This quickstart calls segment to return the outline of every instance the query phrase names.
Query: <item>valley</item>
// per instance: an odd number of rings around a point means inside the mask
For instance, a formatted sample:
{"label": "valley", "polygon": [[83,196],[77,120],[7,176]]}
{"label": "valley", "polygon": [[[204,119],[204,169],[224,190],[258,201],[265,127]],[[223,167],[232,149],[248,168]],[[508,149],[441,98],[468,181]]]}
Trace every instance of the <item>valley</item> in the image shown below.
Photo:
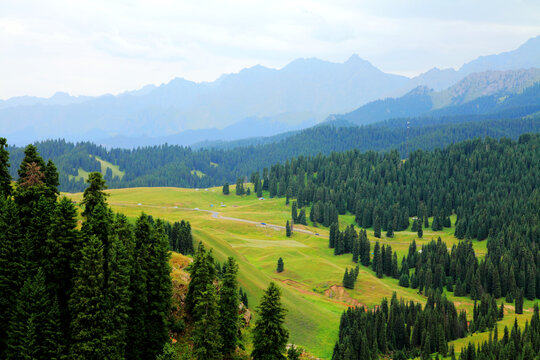
{"label": "valley", "polygon": [[[286,237],[284,229],[277,229],[271,225],[283,226],[290,217],[291,206],[286,206],[283,198],[269,198],[266,192],[264,200],[260,200],[253,194],[249,196],[226,195],[221,194],[221,187],[204,189],[160,188],[137,188],[106,190],[110,195],[107,200],[112,209],[125,214],[133,221],[142,212],[171,222],[187,219],[192,225],[195,243],[201,242],[211,249],[218,260],[223,261],[229,256],[235,257],[240,265],[239,282],[250,298],[250,308],[255,309],[263,289],[272,281],[279,283],[283,291],[283,301],[287,310],[286,325],[291,332],[290,342],[300,345],[310,353],[323,359],[330,359],[337,334],[341,312],[350,306],[366,306],[370,308],[380,303],[382,297],[391,298],[393,291],[405,299],[425,303],[426,298],[416,290],[398,286],[398,280],[386,277],[382,279],[377,278],[371,268],[361,266],[355,290],[343,289],[342,281],[345,268],[355,266],[349,255],[333,256],[333,250],[328,248],[328,229],[321,226],[314,227],[312,223],[307,226],[295,225],[295,229],[309,230],[313,235],[295,231],[290,239]],[[415,232],[408,230],[396,232],[394,238],[382,238],[379,243],[391,246],[398,254],[398,259],[407,254],[410,242],[414,239],[419,247],[439,237],[450,247],[460,241],[453,236],[454,227],[434,232],[427,228],[422,239],[418,239]],[[516,316],[521,326],[531,317],[533,302],[526,300],[523,315],[513,315],[512,304],[505,304],[507,315],[498,325],[500,337],[505,325],[511,326]],[[456,297],[450,292],[445,292],[448,299],[455,302],[457,308],[466,310],[471,317],[474,302],[468,297]],[[454,342],[457,352],[470,341],[484,341],[490,333],[476,333],[471,336]],[[487,253],[486,241],[473,241],[475,253],[481,258]],[[354,221],[354,215],[339,216],[342,229]],[[280,274],[275,272],[278,257],[284,258],[285,271]],[[75,201],[80,202],[82,194],[66,194]],[[368,229],[368,239],[374,244],[373,230]],[[256,223],[246,223],[237,220],[248,220]]]}

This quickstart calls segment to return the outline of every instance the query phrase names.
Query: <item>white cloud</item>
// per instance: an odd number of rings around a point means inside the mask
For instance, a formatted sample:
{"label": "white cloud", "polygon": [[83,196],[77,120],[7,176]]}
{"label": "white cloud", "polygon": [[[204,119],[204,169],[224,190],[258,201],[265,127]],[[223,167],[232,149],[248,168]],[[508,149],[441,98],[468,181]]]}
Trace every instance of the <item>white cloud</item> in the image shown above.
{"label": "white cloud", "polygon": [[166,82],[177,76],[197,81],[210,81],[222,74],[258,64],[278,68],[298,57],[317,57],[333,61],[343,61],[355,52],[385,71],[412,75],[433,67],[456,67],[478,56],[514,49],[529,38],[540,34],[540,1],[491,1],[373,0],[297,1],[223,0],[178,1],[174,0],[123,1],[89,0],[70,1],[63,0],[3,0],[0,4],[0,99],[23,94],[49,96],[57,91],[93,95],[119,92],[140,87],[146,84]]}

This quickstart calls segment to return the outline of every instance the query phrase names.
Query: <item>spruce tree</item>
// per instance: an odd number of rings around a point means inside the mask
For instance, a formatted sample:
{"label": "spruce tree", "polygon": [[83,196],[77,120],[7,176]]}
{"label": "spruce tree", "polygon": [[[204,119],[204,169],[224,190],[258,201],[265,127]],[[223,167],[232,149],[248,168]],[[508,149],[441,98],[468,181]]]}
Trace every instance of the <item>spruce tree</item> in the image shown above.
{"label": "spruce tree", "polygon": [[72,315],[71,328],[71,342],[69,352],[70,358],[99,359],[108,358],[108,354],[114,353],[114,349],[108,348],[108,331],[109,327],[106,295],[104,293],[104,267],[103,246],[96,236],[92,236],[86,240],[82,249],[80,262],[76,267],[72,293],[69,302],[69,308]]}
{"label": "spruce tree", "polygon": [[213,284],[208,283],[203,291],[198,294],[193,311],[195,319],[192,335],[193,347],[193,352],[196,359],[201,360],[212,360],[221,358],[220,350],[221,346],[220,325],[218,320],[220,315],[216,290]]}
{"label": "spruce tree", "polygon": [[82,215],[87,218],[92,215],[94,208],[99,204],[105,204],[105,200],[108,195],[103,191],[107,188],[101,173],[97,172],[93,172],[88,175],[87,183],[90,185],[85,189],[83,195],[83,199],[81,203],[85,207]]}
{"label": "spruce tree", "polygon": [[216,270],[214,266],[214,261],[212,255],[206,251],[205,247],[201,244],[200,244],[194,260],[188,269],[190,273],[191,279],[186,296],[186,307],[188,312],[195,316],[193,310],[197,300],[206,289],[207,284],[212,284],[216,276]]}
{"label": "spruce tree", "polygon": [[60,326],[58,303],[48,292],[43,271],[40,268],[36,275],[26,281],[20,292],[9,324],[8,337],[8,348],[5,355],[5,359],[59,359],[63,355],[65,345]]}
{"label": "spruce tree", "polygon": [[77,229],[77,210],[68,198],[64,197],[60,199],[52,217],[50,229],[45,245],[45,253],[48,260],[44,265],[44,271],[47,281],[48,287],[58,300],[60,316],[64,338],[68,338],[71,317],[68,306],[69,295],[72,291],[74,274],[74,270],[79,260],[79,255],[82,245],[79,232]]}
{"label": "spruce tree", "polygon": [[227,182],[223,185],[222,192],[224,195],[228,195],[230,194],[229,183]]}
{"label": "spruce tree", "polygon": [[375,218],[373,226],[374,230],[374,237],[379,238],[381,238],[381,221],[379,216],[377,215]]}
{"label": "spruce tree", "polygon": [[284,353],[289,335],[288,330],[284,328],[285,312],[286,312],[281,303],[281,291],[272,281],[266,291],[265,290],[258,309],[259,316],[255,323],[253,331],[253,348],[252,356],[254,360],[278,360],[285,359]]}
{"label": "spruce tree", "polygon": [[19,217],[15,203],[11,200],[0,196],[0,238],[0,324],[6,324],[0,327],[0,358],[5,358],[6,343],[7,337],[7,326],[17,299],[17,295],[24,282],[25,264],[25,255],[23,251],[24,243],[20,233]]}
{"label": "spruce tree", "polygon": [[155,228],[148,249],[148,257],[145,264],[147,296],[147,302],[145,324],[147,329],[146,340],[147,342],[145,358],[155,358],[160,352],[165,344],[168,340],[167,318],[170,307],[170,303],[172,295],[172,283],[170,275],[170,268],[169,261],[170,255],[168,247],[168,241],[164,229],[163,221],[157,220]]}
{"label": "spruce tree", "polygon": [[420,223],[418,227],[417,234],[418,238],[420,238],[420,240],[423,236],[423,231],[421,223]]}
{"label": "spruce tree", "polygon": [[9,159],[9,153],[7,150],[7,139],[0,137],[0,196],[5,197],[10,196],[12,191],[11,182],[11,176],[9,172],[9,166],[10,168]]}
{"label": "spruce tree", "polygon": [[219,304],[220,332],[222,339],[222,343],[221,352],[229,358],[234,352],[238,343],[239,324],[238,311],[239,300],[238,295],[238,283],[237,278],[238,266],[234,258],[229,257],[226,263],[226,269],[220,291]]}
{"label": "spruce tree", "polygon": [[297,206],[297,202],[295,201],[294,200],[291,207],[292,220],[296,223],[298,221]]}
{"label": "spruce tree", "polygon": [[108,348],[110,349],[109,358],[125,358],[127,342],[127,321],[129,313],[130,283],[130,265],[128,251],[124,243],[115,235],[112,240],[108,262],[108,267],[109,275],[105,290],[107,319],[108,328],[107,333]]}
{"label": "spruce tree", "polygon": [[518,289],[516,290],[515,305],[515,313],[518,314],[522,314],[523,312],[523,308],[524,298],[523,291],[522,289]]}
{"label": "spruce tree", "polygon": [[291,229],[289,221],[287,219],[286,226],[286,235],[287,237],[291,237]]}
{"label": "spruce tree", "polygon": [[280,257],[277,262],[277,266],[276,270],[279,274],[280,273],[284,271],[284,263],[282,258]]}

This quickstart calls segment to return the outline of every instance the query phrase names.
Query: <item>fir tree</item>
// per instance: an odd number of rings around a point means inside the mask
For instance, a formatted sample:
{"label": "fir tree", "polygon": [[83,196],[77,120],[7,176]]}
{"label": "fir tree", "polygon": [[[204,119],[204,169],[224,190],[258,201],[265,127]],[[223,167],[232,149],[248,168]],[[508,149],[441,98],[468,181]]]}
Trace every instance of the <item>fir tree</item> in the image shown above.
{"label": "fir tree", "polygon": [[100,172],[93,172],[88,175],[87,182],[89,185],[84,192],[83,197],[81,204],[84,205],[84,210],[82,214],[83,216],[87,217],[91,216],[95,207],[99,204],[105,204],[105,200],[108,195],[103,191],[107,188]]}
{"label": "fir tree", "polygon": [[239,302],[238,293],[238,283],[237,278],[238,266],[235,260],[231,257],[229,257],[226,263],[226,269],[220,291],[219,304],[220,332],[222,339],[222,343],[221,352],[225,355],[230,357],[234,352],[237,346],[239,340],[238,337],[239,329],[238,306]]}
{"label": "fir tree", "polygon": [[203,291],[206,291],[207,284],[212,284],[216,276],[216,271],[214,265],[214,261],[210,253],[207,252],[204,246],[201,243],[193,261],[188,270],[191,276],[191,280],[188,287],[188,291],[186,295],[186,305],[187,311],[193,314],[193,310],[196,302],[196,299],[200,297]]}
{"label": "fir tree", "polygon": [[291,209],[292,218],[293,222],[298,222],[297,206],[297,202],[295,201],[293,201]]}
{"label": "fir tree", "polygon": [[228,195],[230,194],[229,183],[227,182],[223,185],[222,192],[224,195]]}
{"label": "fir tree", "polygon": [[12,191],[11,182],[11,176],[9,172],[9,166],[10,168],[9,159],[9,153],[6,148],[7,148],[7,139],[0,137],[0,196],[5,197],[10,196]]}
{"label": "fir tree", "polygon": [[44,272],[40,269],[35,276],[27,280],[19,293],[13,314],[9,324],[8,337],[8,348],[6,354],[6,359],[58,359],[63,355],[64,345],[60,327],[58,303],[52,298],[46,288]]}
{"label": "fir tree", "polygon": [[381,221],[378,215],[375,218],[373,226],[374,230],[374,237],[379,238],[381,238]]}
{"label": "fir tree", "polygon": [[220,349],[221,345],[220,326],[219,321],[215,321],[219,318],[218,300],[215,288],[211,283],[206,285],[205,289],[198,295],[194,309],[195,321],[192,335],[194,354],[196,359],[201,360],[221,359]]}
{"label": "fir tree", "polygon": [[280,300],[281,292],[275,284],[271,282],[267,290],[265,290],[258,309],[259,317],[256,321],[253,333],[253,345],[254,349],[251,355],[254,360],[278,360],[285,359],[284,353],[287,342],[290,333],[284,328],[285,310],[282,305]]}
{"label": "fir tree", "polygon": [[109,348],[107,342],[108,336],[107,301],[104,291],[104,267],[103,246],[96,236],[91,236],[85,243],[81,251],[81,259],[76,268],[73,291],[69,301],[69,307],[72,314],[71,330],[71,342],[69,352],[71,358],[98,359],[108,358],[108,353],[114,353],[114,349]]}
{"label": "fir tree", "polygon": [[287,219],[286,226],[286,235],[287,237],[291,237],[291,229],[289,221]]}
{"label": "fir tree", "polygon": [[23,251],[23,242],[20,234],[19,217],[15,203],[9,199],[4,197],[0,197],[0,232],[0,324],[6,324],[0,327],[0,358],[5,358],[5,354],[7,334],[7,325],[9,322],[13,308],[16,303],[18,293],[24,283],[25,263],[25,259]]}
{"label": "fir tree", "polygon": [[147,296],[147,301],[145,323],[147,331],[146,337],[147,345],[145,350],[146,354],[145,358],[155,358],[160,352],[168,338],[167,318],[169,310],[172,293],[172,286],[169,261],[170,255],[168,247],[168,241],[166,237],[162,220],[158,220],[148,247],[148,257],[145,264]]}
{"label": "fir tree", "polygon": [[518,314],[522,314],[523,312],[523,307],[524,299],[523,290],[521,289],[517,289],[516,292],[517,293],[515,299],[515,313]]}
{"label": "fir tree", "polygon": [[284,263],[282,258],[280,257],[277,262],[277,266],[276,270],[279,274],[280,273],[284,271]]}

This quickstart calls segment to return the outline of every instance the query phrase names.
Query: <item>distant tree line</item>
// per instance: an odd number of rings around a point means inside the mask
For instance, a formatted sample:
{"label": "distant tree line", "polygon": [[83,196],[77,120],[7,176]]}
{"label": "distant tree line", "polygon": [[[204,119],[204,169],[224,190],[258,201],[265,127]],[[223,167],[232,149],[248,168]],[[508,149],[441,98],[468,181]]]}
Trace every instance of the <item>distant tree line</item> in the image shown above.
{"label": "distant tree line", "polygon": [[[430,118],[406,119],[396,119],[362,127],[325,125],[304,130],[286,138],[280,137],[267,144],[244,146],[225,150],[219,149],[207,149],[193,150],[187,147],[172,145],[165,145],[128,149],[110,149],[87,142],[74,144],[61,140],[51,140],[35,143],[43,158],[53,160],[59,171],[59,190],[71,192],[83,191],[86,185],[82,178],[76,178],[80,168],[86,172],[101,171],[101,165],[96,156],[119,167],[126,174],[120,179],[109,170],[103,174],[110,188],[149,186],[205,187],[222,185],[226,182],[232,183],[239,178],[243,178],[248,174],[301,155],[305,156],[357,149],[361,151],[385,151],[397,149],[402,158],[406,156],[406,121],[410,120],[412,124],[409,135],[408,148],[412,151],[417,149],[432,150],[471,138],[490,136],[494,138],[509,137],[515,139],[523,133],[540,131],[540,120],[534,117],[520,118],[520,112],[509,113],[503,118],[495,116],[446,116]],[[16,164],[22,161],[24,148],[10,147],[11,157]],[[258,197],[262,196],[261,189],[255,188]],[[14,179],[18,175],[13,168],[11,174]],[[277,184],[271,188],[280,191]]]}

